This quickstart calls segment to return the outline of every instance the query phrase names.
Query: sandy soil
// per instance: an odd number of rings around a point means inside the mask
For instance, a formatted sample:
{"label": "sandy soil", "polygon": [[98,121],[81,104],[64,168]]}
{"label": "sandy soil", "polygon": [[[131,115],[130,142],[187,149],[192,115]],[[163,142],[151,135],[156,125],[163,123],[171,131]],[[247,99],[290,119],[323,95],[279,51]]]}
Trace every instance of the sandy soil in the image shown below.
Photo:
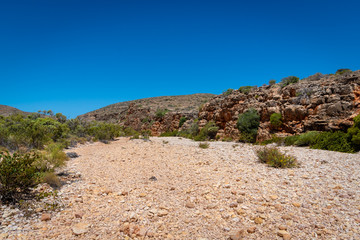
{"label": "sandy soil", "polygon": [[301,164],[301,168],[287,169],[274,169],[258,162],[254,152],[258,146],[242,144],[218,142],[211,142],[208,149],[198,148],[198,142],[177,138],[153,138],[149,141],[121,138],[109,144],[97,143],[85,145],[69,150],[78,153],[80,157],[70,160],[65,171],[75,173],[81,177],[62,187],[58,193],[65,207],[57,212],[51,212],[48,221],[40,221],[46,212],[41,212],[27,220],[14,210],[10,210],[3,206],[1,215],[0,239],[173,239],[360,239],[360,155],[340,153],[291,147],[281,147],[280,149],[296,156]]}

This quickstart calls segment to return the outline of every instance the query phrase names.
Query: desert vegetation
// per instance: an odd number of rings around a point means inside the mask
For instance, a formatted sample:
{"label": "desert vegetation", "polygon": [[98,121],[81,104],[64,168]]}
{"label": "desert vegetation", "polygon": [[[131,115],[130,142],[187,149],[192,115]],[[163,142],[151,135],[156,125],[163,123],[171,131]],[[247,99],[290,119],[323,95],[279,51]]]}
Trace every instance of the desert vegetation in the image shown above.
{"label": "desert vegetation", "polygon": [[118,125],[96,121],[90,122],[82,121],[78,119],[68,119],[60,113],[54,114],[50,111],[44,111],[28,115],[11,115],[7,117],[0,116],[0,186],[1,201],[6,202],[15,202],[19,200],[29,193],[31,188],[42,182],[59,182],[54,173],[55,169],[59,167],[64,166],[68,158],[62,149],[81,143],[88,141],[105,141],[114,140],[116,137],[128,135],[137,135],[137,132],[128,129],[124,130]]}

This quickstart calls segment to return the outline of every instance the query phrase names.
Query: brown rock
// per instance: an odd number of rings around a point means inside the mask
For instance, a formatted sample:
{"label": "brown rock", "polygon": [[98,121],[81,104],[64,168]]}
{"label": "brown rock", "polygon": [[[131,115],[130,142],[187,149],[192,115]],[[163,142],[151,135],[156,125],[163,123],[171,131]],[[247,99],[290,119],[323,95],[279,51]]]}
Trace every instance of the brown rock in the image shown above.
{"label": "brown rock", "polygon": [[278,230],[277,233],[278,236],[282,237],[282,238],[287,240],[291,239],[291,236],[287,231],[283,230]]}
{"label": "brown rock", "polygon": [[245,231],[243,229],[241,230],[236,230],[231,233],[229,238],[231,239],[229,240],[239,240],[243,239],[245,235]]}
{"label": "brown rock", "polygon": [[278,196],[276,195],[270,195],[270,197],[269,195],[270,199],[274,200],[278,199]]}
{"label": "brown rock", "polygon": [[256,229],[256,227],[251,227],[247,229],[247,232],[250,233],[255,233]]}
{"label": "brown rock", "polygon": [[275,204],[274,206],[277,211],[281,211],[283,208],[281,204]]}
{"label": "brown rock", "polygon": [[158,211],[158,214],[156,214],[160,217],[162,217],[168,215],[168,211],[166,210],[162,210]]}
{"label": "brown rock", "polygon": [[235,208],[239,205],[236,203],[230,203],[229,207],[230,205],[230,208]]}
{"label": "brown rock", "polygon": [[293,202],[292,205],[295,207],[300,207],[301,205],[301,204],[297,202]]}
{"label": "brown rock", "polygon": [[285,225],[280,225],[279,228],[279,230],[287,230],[287,226]]}
{"label": "brown rock", "polygon": [[264,221],[262,218],[258,217],[257,216],[254,220],[255,223],[258,224],[262,224]]}
{"label": "brown rock", "polygon": [[195,208],[195,204],[192,202],[188,202],[184,205],[188,208]]}
{"label": "brown rock", "polygon": [[51,214],[45,213],[41,215],[41,221],[47,221],[51,220]]}
{"label": "brown rock", "polygon": [[82,218],[84,214],[82,213],[75,213],[75,218],[80,218],[81,219]]}
{"label": "brown rock", "polygon": [[293,219],[292,218],[292,216],[288,214],[286,214],[282,216],[282,219],[287,220]]}
{"label": "brown rock", "polygon": [[237,199],[237,203],[244,203],[245,199],[242,197],[241,197]]}

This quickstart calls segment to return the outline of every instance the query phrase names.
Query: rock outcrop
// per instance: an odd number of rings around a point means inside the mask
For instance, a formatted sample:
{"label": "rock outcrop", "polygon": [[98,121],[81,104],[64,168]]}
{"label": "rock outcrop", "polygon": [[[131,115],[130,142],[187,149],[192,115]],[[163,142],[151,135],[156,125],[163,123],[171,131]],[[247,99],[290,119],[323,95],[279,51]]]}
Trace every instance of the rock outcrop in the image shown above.
{"label": "rock outcrop", "polygon": [[[148,98],[113,104],[105,107],[85,114],[77,117],[89,121],[93,120],[102,121],[120,124],[121,126],[130,127],[138,131],[146,130],[150,130],[153,136],[157,136],[164,132],[171,131],[178,129],[181,117],[186,117],[186,119],[191,120],[197,118],[198,116],[199,107],[216,95],[210,94],[194,94],[190,95],[168,96]],[[160,110],[164,114],[157,114]]]}
{"label": "rock outcrop", "polygon": [[[240,134],[236,127],[238,115],[244,112],[250,108],[255,108],[259,113],[261,118],[261,122],[258,134],[258,140],[263,140],[271,138],[271,134],[276,134],[281,135],[302,133],[311,130],[325,131],[336,130],[345,130],[353,124],[352,120],[356,115],[360,113],[360,70],[342,75],[326,75],[318,79],[307,78],[296,83],[283,87],[279,84],[254,88],[248,93],[242,93],[237,90],[228,95],[220,95],[214,98],[203,106],[199,113],[199,123],[204,126],[207,121],[213,120],[218,125],[220,129],[218,133],[221,137],[232,137],[237,139]],[[275,128],[270,123],[270,116],[274,113],[282,113],[282,127]]]}

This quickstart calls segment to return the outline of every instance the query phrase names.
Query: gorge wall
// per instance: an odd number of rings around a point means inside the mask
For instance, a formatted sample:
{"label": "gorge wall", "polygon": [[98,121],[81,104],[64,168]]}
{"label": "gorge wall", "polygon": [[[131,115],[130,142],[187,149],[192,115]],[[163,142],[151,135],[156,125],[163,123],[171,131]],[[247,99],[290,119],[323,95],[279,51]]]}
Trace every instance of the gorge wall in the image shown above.
{"label": "gorge wall", "polygon": [[[213,98],[200,109],[199,116],[199,123],[200,127],[205,125],[208,121],[213,120],[219,128],[218,136],[223,137],[231,137],[237,140],[240,134],[236,126],[238,115],[244,112],[250,108],[256,109],[260,115],[261,121],[259,130],[257,140],[263,140],[271,138],[271,134],[284,135],[297,134],[312,130],[324,131],[339,130],[345,130],[353,124],[352,120],[356,115],[360,113],[360,71],[356,71],[339,75],[323,75],[313,76],[290,85],[283,87],[279,84],[265,86],[253,88],[248,94],[235,90],[228,95],[223,94]],[[274,113],[281,113],[283,118],[281,127],[276,128],[271,126],[270,121],[270,116]]]}

